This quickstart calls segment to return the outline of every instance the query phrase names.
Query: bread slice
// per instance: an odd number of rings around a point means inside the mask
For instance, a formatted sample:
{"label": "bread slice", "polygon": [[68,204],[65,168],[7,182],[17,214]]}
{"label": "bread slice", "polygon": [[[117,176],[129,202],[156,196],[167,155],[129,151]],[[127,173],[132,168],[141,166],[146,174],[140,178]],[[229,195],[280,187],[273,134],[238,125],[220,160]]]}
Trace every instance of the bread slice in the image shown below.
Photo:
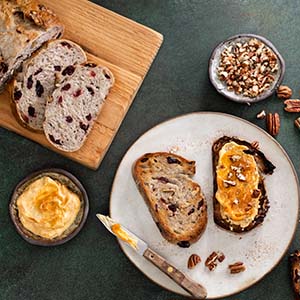
{"label": "bread slice", "polygon": [[250,230],[262,223],[269,208],[269,202],[265,188],[263,174],[272,174],[275,167],[258,148],[255,144],[253,145],[246,141],[233,137],[224,136],[214,142],[212,147],[214,188],[214,222],[225,229],[235,232],[245,232]]}
{"label": "bread slice", "polygon": [[13,75],[16,70],[20,67],[24,60],[31,56],[33,52],[42,46],[46,42],[52,39],[58,38],[63,33],[63,27],[54,13],[48,9],[43,5],[39,4],[34,0],[1,0],[0,3],[0,84],[0,90],[2,90],[5,84]]}
{"label": "bread slice", "polygon": [[196,242],[204,231],[207,223],[207,204],[200,187],[196,182],[192,181],[191,177],[195,174],[195,161],[190,161],[184,158],[174,154],[161,152],[155,153],[148,153],[139,158],[135,163],[133,167],[133,176],[138,187],[146,203],[155,222],[164,238],[170,242],[175,243],[181,247],[189,247],[191,243]]}
{"label": "bread slice", "polygon": [[76,65],[73,75],[62,81],[53,93],[51,98],[46,107],[45,118],[43,126],[45,135],[50,143],[57,148],[63,151],[72,152],[81,148],[97,117],[107,95],[114,82],[114,78],[112,74],[107,68],[98,66],[92,63],[82,65]]}
{"label": "bread slice", "polygon": [[24,125],[34,130],[43,131],[43,124],[45,117],[45,110],[47,101],[52,94],[55,88],[56,77],[67,76],[72,75],[75,69],[73,65],[86,62],[86,55],[80,46],[68,40],[53,40],[40,50],[23,66],[23,70],[14,81],[13,96],[17,115]]}

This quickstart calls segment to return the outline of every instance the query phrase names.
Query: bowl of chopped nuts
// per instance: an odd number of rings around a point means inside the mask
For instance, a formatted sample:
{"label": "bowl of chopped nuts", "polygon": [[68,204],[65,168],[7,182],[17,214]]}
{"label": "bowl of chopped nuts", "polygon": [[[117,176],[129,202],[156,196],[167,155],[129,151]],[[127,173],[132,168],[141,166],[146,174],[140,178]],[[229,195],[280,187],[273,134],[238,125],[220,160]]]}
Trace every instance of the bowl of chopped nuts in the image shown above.
{"label": "bowl of chopped nuts", "polygon": [[229,38],[218,45],[212,52],[209,62],[209,77],[211,82],[218,92],[229,99],[237,102],[249,104],[263,100],[272,95],[280,85],[283,79],[285,71],[285,63],[283,58],[273,44],[265,38],[254,34],[240,34]]}

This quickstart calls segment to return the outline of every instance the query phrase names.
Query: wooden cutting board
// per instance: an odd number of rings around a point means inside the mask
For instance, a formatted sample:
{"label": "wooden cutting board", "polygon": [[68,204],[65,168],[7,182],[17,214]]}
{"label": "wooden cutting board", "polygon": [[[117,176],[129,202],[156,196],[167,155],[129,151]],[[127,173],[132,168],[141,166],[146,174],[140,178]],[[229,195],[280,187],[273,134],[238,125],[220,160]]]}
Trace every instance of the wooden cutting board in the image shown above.
{"label": "wooden cutting board", "polygon": [[89,59],[101,65],[108,66],[115,76],[115,83],[91,132],[82,148],[76,152],[70,153],[63,152],[50,145],[43,134],[32,132],[22,127],[16,120],[12,113],[10,105],[10,96],[7,90],[0,95],[0,125],[57,152],[90,168],[97,169],[101,162],[120,126],[162,43],[163,36],[153,30],[88,1],[84,0],[42,0],[41,2],[54,11],[65,25],[65,32],[64,37],[81,45],[88,55]]}

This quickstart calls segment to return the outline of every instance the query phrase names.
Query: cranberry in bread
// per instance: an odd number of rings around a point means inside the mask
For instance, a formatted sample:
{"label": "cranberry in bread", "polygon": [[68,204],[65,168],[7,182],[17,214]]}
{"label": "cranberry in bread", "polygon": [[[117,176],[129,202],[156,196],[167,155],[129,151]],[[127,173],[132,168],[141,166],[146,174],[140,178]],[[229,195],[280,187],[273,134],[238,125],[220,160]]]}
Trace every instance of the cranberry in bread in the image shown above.
{"label": "cranberry in bread", "polygon": [[194,182],[191,178],[195,173],[195,161],[190,161],[180,156],[174,154],[163,152],[148,153],[139,158],[135,163],[133,167],[133,176],[138,187],[146,203],[155,222],[163,237],[170,242],[178,245],[181,247],[188,247],[199,239],[206,227],[207,221],[207,204],[200,187],[198,183]]}

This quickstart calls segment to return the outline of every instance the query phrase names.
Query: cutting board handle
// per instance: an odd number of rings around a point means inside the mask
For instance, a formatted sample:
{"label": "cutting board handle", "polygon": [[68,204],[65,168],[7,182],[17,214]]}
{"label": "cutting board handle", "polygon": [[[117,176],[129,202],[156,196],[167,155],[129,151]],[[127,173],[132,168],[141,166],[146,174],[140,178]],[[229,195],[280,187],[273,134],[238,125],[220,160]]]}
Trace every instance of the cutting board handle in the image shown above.
{"label": "cutting board handle", "polygon": [[152,250],[148,248],[147,249],[143,255],[145,258],[151,262],[163,272],[179,285],[194,297],[198,299],[205,299],[207,296],[207,292],[205,288],[201,285],[191,279],[186,275],[169,263],[162,257]]}

